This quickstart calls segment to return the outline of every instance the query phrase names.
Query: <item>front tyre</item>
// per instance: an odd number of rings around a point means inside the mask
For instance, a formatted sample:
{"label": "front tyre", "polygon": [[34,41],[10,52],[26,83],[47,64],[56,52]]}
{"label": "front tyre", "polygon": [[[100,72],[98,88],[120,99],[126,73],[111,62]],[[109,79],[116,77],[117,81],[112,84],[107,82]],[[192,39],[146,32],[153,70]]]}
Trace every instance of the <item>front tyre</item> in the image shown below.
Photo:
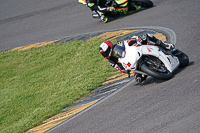
{"label": "front tyre", "polygon": [[163,66],[159,66],[159,67],[156,65],[149,64],[145,62],[145,63],[142,64],[140,68],[141,70],[142,71],[151,76],[157,79],[166,80],[170,79],[172,77],[172,73],[166,68]]}

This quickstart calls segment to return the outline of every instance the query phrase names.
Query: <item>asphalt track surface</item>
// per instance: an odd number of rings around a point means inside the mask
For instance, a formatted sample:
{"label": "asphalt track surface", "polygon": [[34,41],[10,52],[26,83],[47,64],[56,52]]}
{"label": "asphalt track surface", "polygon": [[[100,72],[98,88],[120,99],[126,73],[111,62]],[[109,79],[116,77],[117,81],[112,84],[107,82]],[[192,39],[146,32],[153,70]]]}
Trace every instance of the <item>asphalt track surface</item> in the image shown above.
{"label": "asphalt track surface", "polygon": [[172,79],[167,81],[161,81],[148,77],[146,84],[138,84],[133,81],[129,82],[126,86],[122,88],[94,106],[67,121],[48,132],[53,133],[106,133],[117,133],[121,132],[126,133],[199,133],[200,131],[200,74],[200,61],[199,56],[200,44],[200,27],[200,0],[153,0],[156,7],[120,18],[109,23],[105,24],[96,19],[91,18],[91,11],[86,7],[73,0],[45,0],[41,1],[37,0],[14,0],[4,1],[0,0],[0,50],[5,50],[34,43],[51,40],[73,35],[102,30],[115,29],[128,27],[153,26],[165,27],[173,30],[176,34],[176,47],[185,52],[190,57],[190,65],[184,69],[177,70]]}

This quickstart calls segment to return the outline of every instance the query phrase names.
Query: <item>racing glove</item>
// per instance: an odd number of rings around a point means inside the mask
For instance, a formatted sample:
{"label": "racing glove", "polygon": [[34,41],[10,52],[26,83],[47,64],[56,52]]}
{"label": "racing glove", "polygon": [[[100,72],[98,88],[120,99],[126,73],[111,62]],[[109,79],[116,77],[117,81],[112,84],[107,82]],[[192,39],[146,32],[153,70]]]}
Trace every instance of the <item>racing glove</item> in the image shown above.
{"label": "racing glove", "polygon": [[107,7],[107,11],[110,12],[116,11],[115,10],[115,8],[113,7]]}

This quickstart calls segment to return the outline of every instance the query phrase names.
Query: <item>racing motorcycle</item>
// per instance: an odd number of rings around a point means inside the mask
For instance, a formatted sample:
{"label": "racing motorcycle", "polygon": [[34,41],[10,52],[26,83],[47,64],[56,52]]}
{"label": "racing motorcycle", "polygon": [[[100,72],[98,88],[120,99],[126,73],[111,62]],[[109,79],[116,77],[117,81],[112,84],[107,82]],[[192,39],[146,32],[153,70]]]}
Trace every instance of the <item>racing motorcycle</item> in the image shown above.
{"label": "racing motorcycle", "polygon": [[[153,7],[153,2],[150,0],[129,0],[129,3],[127,8],[126,6],[127,10],[125,12],[120,9],[122,8],[119,8],[119,4],[121,4],[122,0],[107,0],[107,4],[106,2],[105,7],[114,7],[115,9],[115,11],[113,12],[107,12],[103,14],[105,16],[111,20],[115,19],[120,16],[122,15],[126,15],[134,12],[137,11],[144,9],[146,9],[152,7]],[[86,0],[78,0],[78,2],[83,4],[87,6]],[[92,14],[93,18],[99,18],[102,17],[98,15],[98,14],[94,13]],[[102,13],[98,13],[100,14]]]}
{"label": "racing motorcycle", "polygon": [[115,49],[115,53],[116,57],[118,57],[120,63],[122,63],[125,68],[129,71],[133,71],[136,73],[138,73],[151,76],[157,79],[166,80],[172,78],[172,74],[177,68],[181,68],[186,67],[189,63],[189,59],[187,55],[181,51],[176,48],[172,50],[167,50],[162,48],[162,47],[154,45],[141,45],[129,46],[126,40],[123,43],[119,45],[117,44],[114,49]]}

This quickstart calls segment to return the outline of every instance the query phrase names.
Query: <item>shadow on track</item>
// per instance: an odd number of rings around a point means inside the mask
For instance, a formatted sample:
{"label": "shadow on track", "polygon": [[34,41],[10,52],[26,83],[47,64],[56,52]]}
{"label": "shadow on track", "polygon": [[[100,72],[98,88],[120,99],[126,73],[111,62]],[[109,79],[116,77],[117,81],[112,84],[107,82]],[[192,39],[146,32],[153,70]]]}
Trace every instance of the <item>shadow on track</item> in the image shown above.
{"label": "shadow on track", "polygon": [[[156,79],[150,76],[148,76],[148,77],[144,83],[137,83],[136,86],[147,85],[154,83],[158,83],[157,84],[168,81],[168,80],[163,80]],[[174,78],[176,75],[180,73],[188,67],[194,65],[194,62],[193,61],[188,63],[190,64],[186,67],[184,68],[179,68],[173,73],[173,77],[170,79],[168,79],[170,80]]]}

